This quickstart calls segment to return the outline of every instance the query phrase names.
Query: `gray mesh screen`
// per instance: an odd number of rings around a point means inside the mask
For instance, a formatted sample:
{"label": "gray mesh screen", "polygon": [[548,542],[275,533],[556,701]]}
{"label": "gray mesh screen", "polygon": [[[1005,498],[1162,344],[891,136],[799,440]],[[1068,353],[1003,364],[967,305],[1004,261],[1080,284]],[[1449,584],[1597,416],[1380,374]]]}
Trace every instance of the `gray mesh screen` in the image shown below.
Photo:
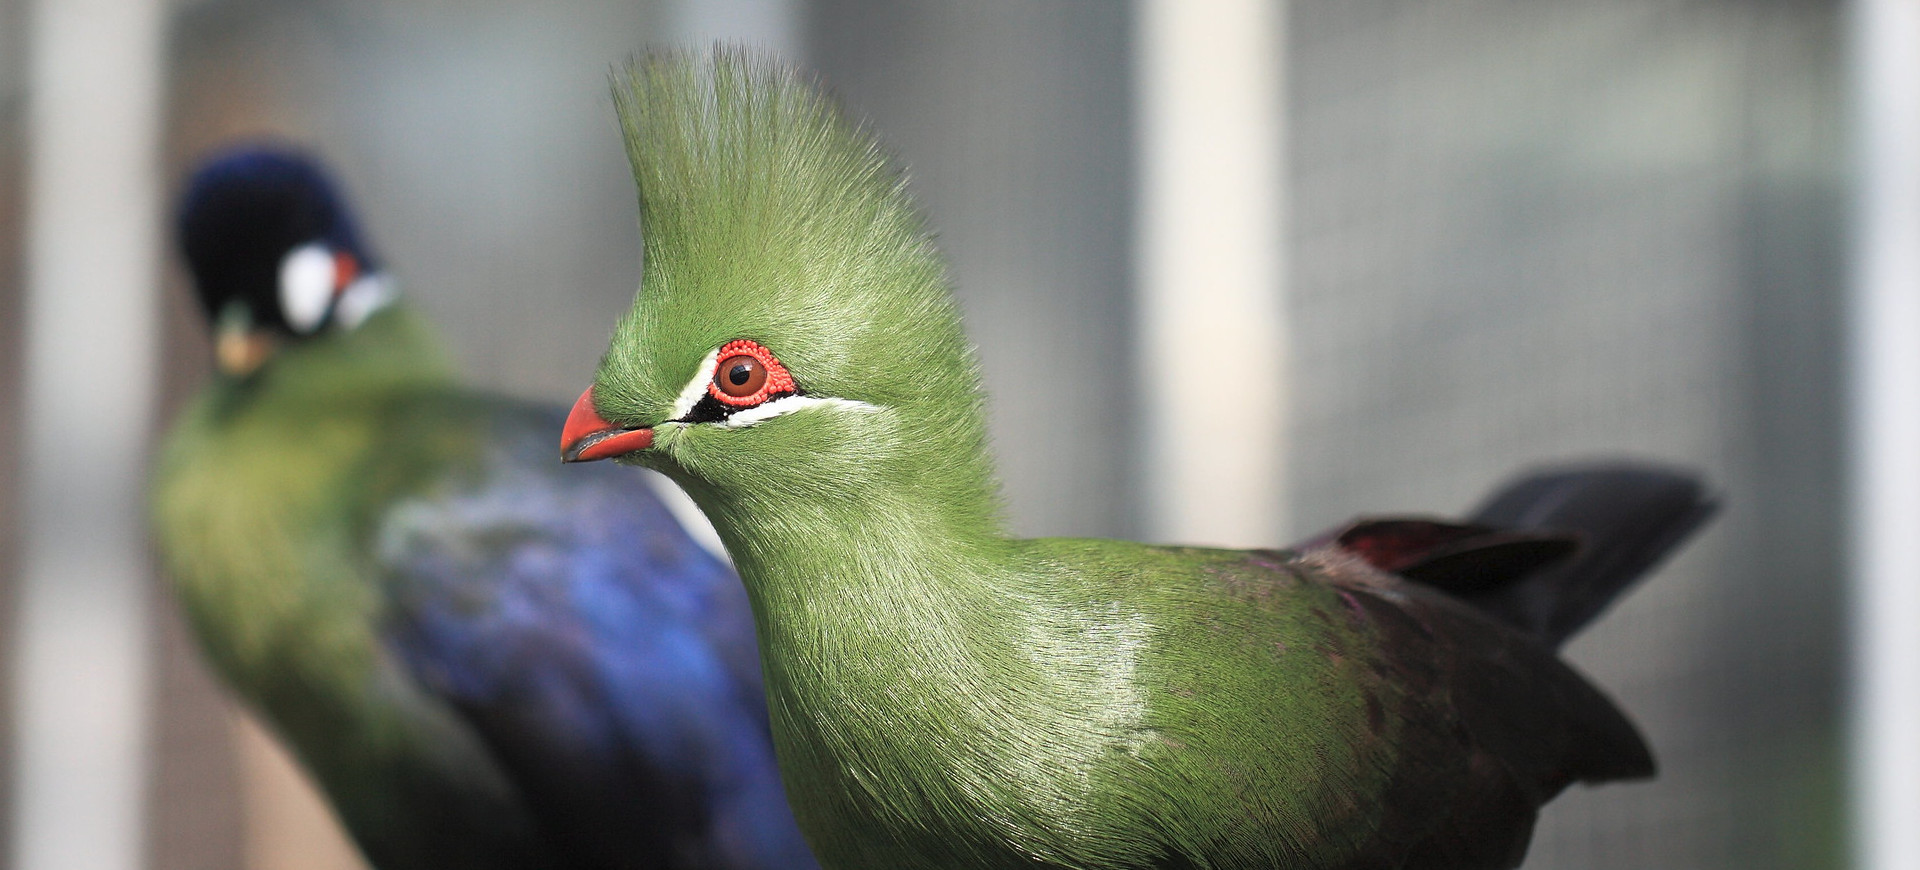
{"label": "gray mesh screen", "polygon": [[1839,627],[1843,586],[1838,554],[1838,312],[1841,300],[1841,91],[1837,10],[1828,4],[1622,0],[1547,3],[1302,0],[1291,5],[1292,295],[1297,367],[1295,514],[1304,528],[1383,508],[1457,512],[1517,466],[1573,456],[1638,455],[1703,467],[1724,495],[1724,512],[1684,553],[1572,645],[1569,655],[1619,698],[1652,739],[1663,769],[1654,783],[1574,790],[1546,810],[1529,867],[1806,868],[1840,863]]}

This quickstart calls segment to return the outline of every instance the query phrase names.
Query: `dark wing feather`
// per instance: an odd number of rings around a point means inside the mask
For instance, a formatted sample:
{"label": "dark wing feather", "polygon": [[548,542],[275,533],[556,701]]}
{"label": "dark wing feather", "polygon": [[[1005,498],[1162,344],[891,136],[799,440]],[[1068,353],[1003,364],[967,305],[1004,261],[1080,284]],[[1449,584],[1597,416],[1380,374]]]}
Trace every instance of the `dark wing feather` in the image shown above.
{"label": "dark wing feather", "polygon": [[1455,736],[1457,747],[1399,747],[1415,766],[1432,751],[1464,754],[1466,766],[1441,787],[1447,792],[1444,818],[1434,824],[1434,793],[1411,790],[1399,801],[1420,800],[1416,807],[1386,808],[1389,825],[1397,817],[1419,827],[1408,833],[1385,832],[1387,840],[1411,839],[1403,867],[1460,870],[1517,867],[1523,858],[1538,808],[1574,781],[1594,782],[1651,776],[1655,769],[1650,750],[1629,720],[1608,698],[1541,644],[1437,591],[1373,574],[1335,570],[1327,581],[1353,595],[1378,631],[1398,688],[1421,701],[1425,714],[1452,724],[1434,731]]}
{"label": "dark wing feather", "polygon": [[1409,518],[1360,519],[1336,535],[1334,543],[1379,569],[1458,595],[1502,587],[1573,555],[1582,547],[1578,535],[1554,532],[1519,532],[1482,525]]}
{"label": "dark wing feather", "polygon": [[1577,533],[1585,543],[1577,556],[1506,587],[1468,596],[1470,603],[1531,632],[1556,648],[1585,626],[1703,524],[1718,507],[1697,475],[1682,470],[1641,463],[1612,462],[1537,470],[1518,477],[1495,492],[1472,516],[1476,523],[1516,530],[1552,530]]}
{"label": "dark wing feather", "polygon": [[580,867],[813,867],[784,801],[772,757],[747,605],[739,582],[680,527],[636,470],[569,467],[557,462],[551,444],[560,416],[505,407],[471,424],[489,427],[474,474],[397,503],[380,521],[378,551],[390,596],[390,642],[424,685],[462,712],[507,770],[551,840]]}
{"label": "dark wing feather", "polygon": [[1401,517],[1364,518],[1295,546],[1302,553],[1329,547],[1360,558],[1373,567],[1448,593],[1556,649],[1585,626],[1712,516],[1717,507],[1698,477],[1686,471],[1639,463],[1611,462],[1537,470],[1519,476],[1498,488],[1467,522]]}
{"label": "dark wing feather", "polygon": [[1657,769],[1650,748],[1625,714],[1593,685],[1542,646],[1436,594],[1415,589],[1426,600],[1424,618],[1453,649],[1447,656],[1451,705],[1474,742],[1469,778],[1476,786],[1465,790],[1444,821],[1414,852],[1408,868],[1519,867],[1524,857],[1537,811],[1519,812],[1520,808],[1542,806],[1574,781],[1591,783],[1651,777]]}

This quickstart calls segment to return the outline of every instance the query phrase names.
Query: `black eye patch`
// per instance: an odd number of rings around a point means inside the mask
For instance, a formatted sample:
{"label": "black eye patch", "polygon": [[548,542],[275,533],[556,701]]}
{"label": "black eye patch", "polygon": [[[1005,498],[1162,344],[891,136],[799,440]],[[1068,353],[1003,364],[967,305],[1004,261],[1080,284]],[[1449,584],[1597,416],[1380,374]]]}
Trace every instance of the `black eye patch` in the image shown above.
{"label": "black eye patch", "polygon": [[[743,407],[728,405],[717,400],[710,395],[704,395],[685,416],[670,422],[678,422],[691,424],[720,422],[726,420],[735,413],[747,409]],[[768,395],[761,404],[794,395],[804,395],[804,391],[796,390],[784,391]]]}

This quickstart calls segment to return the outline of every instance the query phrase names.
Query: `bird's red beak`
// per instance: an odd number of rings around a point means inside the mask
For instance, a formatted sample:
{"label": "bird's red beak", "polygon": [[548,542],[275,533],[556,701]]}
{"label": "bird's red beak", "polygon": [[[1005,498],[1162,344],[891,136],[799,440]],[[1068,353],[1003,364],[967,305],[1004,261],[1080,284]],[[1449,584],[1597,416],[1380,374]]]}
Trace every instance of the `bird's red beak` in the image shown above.
{"label": "bird's red beak", "polygon": [[654,433],[651,428],[628,429],[615,426],[602,418],[594,407],[593,391],[590,387],[576,401],[564,426],[561,442],[561,457],[564,462],[587,462],[616,457],[652,447]]}

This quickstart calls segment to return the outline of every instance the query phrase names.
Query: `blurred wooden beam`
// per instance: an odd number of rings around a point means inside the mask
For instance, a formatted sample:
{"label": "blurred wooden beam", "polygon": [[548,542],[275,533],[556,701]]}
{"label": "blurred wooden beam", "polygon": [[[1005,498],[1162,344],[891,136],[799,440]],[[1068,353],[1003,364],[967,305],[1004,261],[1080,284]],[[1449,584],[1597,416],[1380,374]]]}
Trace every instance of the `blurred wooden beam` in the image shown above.
{"label": "blurred wooden beam", "polygon": [[161,0],[43,0],[29,5],[25,407],[23,554],[17,632],[12,866],[21,870],[130,870],[143,864],[148,679],[147,558],[141,497],[153,390],[162,11]]}
{"label": "blurred wooden beam", "polygon": [[243,805],[239,758],[230,726],[234,706],[207,667],[179,605],[164,593],[152,600],[153,653],[150,659],[151,692],[147,781],[146,866],[152,870],[243,870]]}
{"label": "blurred wooden beam", "polygon": [[329,805],[282,745],[253,716],[237,710],[232,721],[245,782],[248,831],[245,864],[248,870],[366,870],[365,861],[349,840]]}
{"label": "blurred wooden beam", "polygon": [[1137,20],[1139,184],[1137,243],[1142,417],[1145,445],[1147,532],[1153,540],[1244,546],[1278,544],[1286,533],[1286,417],[1289,372],[1284,301],[1284,3],[1279,0],[1141,0]]}

